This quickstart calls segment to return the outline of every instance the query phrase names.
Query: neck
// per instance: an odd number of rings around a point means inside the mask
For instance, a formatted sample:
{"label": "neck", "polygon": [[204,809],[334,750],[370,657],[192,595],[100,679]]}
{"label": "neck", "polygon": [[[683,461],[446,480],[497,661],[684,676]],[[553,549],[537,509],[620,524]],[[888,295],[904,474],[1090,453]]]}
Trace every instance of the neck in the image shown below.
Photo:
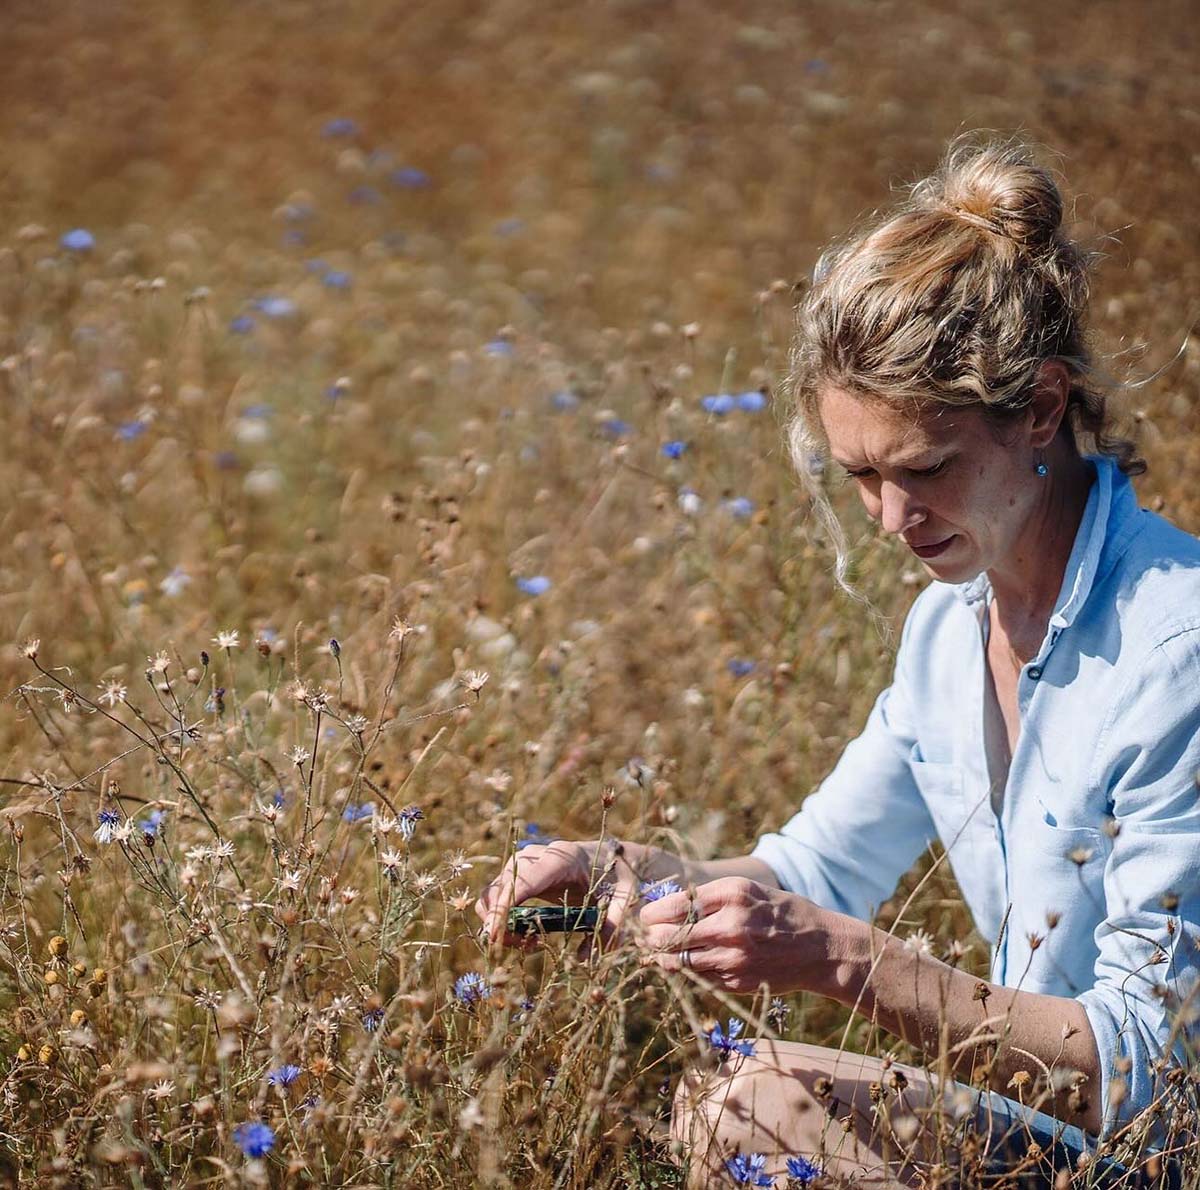
{"label": "neck", "polygon": [[1067,565],[1086,505],[1092,480],[1092,466],[1072,450],[1062,450],[1049,460],[1050,473],[1012,552],[1003,565],[988,571],[994,597],[994,613],[1011,641],[1032,641],[1033,652],[1038,648],[1060,592]]}

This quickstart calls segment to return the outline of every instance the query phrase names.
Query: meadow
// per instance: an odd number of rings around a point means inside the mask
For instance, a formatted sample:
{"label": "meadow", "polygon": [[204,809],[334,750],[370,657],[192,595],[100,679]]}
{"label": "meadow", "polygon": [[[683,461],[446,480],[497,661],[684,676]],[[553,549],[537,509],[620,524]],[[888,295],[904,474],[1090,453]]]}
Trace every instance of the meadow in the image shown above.
{"label": "meadow", "polygon": [[[935,164],[945,140],[965,127],[1024,132],[1055,158],[1075,199],[1072,226],[1103,254],[1092,302],[1095,339],[1150,464],[1140,501],[1200,532],[1197,174],[1197,33],[1185,4],[814,3],[378,3],[41,4],[9,0],[0,55],[0,518],[0,1182],[15,1186],[682,1187],[684,1168],[665,1135],[673,1088],[685,1067],[713,1062],[713,1025],[921,1060],[868,1021],[812,996],[732,998],[643,964],[632,944],[588,957],[552,938],[537,953],[488,954],[471,908],[480,888],[527,841],[612,835],[708,857],[745,851],[829,771],[889,677],[898,623],[927,578],[900,547],[875,536],[849,488],[822,470],[852,543],[853,601],[832,580],[833,553],[780,441],[792,307],[823,244]],[[934,850],[881,910],[880,921],[983,976],[988,954]],[[931,1184],[984,1184],[969,1149],[949,1140]],[[1091,1184],[1087,1168],[1060,1171],[1058,1186]]]}

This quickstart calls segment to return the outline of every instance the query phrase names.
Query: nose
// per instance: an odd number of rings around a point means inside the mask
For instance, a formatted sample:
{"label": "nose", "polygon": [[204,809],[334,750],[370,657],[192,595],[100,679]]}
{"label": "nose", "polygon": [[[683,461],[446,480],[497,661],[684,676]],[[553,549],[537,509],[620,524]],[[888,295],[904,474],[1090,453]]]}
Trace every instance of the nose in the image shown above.
{"label": "nose", "polygon": [[878,512],[873,514],[885,532],[892,534],[900,534],[925,520],[925,512],[904,487],[888,481],[880,484],[878,500]]}

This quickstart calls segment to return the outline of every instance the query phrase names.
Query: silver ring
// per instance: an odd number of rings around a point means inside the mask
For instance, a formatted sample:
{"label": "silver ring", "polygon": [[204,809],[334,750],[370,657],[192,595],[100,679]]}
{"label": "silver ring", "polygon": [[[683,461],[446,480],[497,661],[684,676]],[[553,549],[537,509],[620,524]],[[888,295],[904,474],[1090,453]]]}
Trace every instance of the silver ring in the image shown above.
{"label": "silver ring", "polygon": [[681,969],[690,969],[692,966],[692,953],[690,949],[684,949],[680,954],[680,961]]}

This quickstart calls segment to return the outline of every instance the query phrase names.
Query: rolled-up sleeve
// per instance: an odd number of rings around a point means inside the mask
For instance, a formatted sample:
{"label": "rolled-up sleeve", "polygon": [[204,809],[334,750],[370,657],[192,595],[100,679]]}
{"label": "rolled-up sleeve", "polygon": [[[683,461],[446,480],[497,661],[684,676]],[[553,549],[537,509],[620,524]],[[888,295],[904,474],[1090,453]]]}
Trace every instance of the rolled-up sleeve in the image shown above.
{"label": "rolled-up sleeve", "polygon": [[767,863],[785,889],[805,896],[824,907],[868,921],[894,890],[899,879],[937,832],[911,772],[910,759],[915,740],[908,677],[913,623],[919,616],[920,598],[906,617],[891,685],[878,696],[862,733],[846,747],[833,772],[805,799],[799,811],[779,831],[761,836],[752,854]]}
{"label": "rolled-up sleeve", "polygon": [[1198,1010],[1196,980],[1200,941],[1200,715],[1200,629],[1199,625],[1158,644],[1112,706],[1101,734],[1089,788],[1107,789],[1115,835],[1104,873],[1105,915],[1094,932],[1098,950],[1095,985],[1078,996],[1092,1025],[1099,1052],[1105,1135],[1150,1105],[1169,1088],[1162,1075],[1164,1063],[1185,1064],[1195,1057]]}

